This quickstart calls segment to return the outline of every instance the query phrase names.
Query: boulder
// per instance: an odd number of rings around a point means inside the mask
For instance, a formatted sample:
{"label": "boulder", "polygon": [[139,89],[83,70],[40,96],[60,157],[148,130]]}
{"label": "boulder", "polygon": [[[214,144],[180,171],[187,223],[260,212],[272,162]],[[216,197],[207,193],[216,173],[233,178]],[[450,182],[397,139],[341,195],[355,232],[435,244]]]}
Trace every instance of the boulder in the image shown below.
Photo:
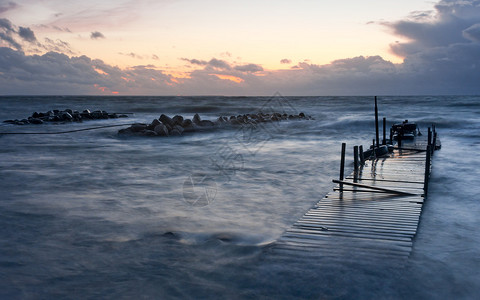
{"label": "boulder", "polygon": [[163,114],[159,117],[160,123],[161,121],[164,125],[172,127],[174,125],[173,122],[171,118]]}
{"label": "boulder", "polygon": [[147,125],[145,124],[134,124],[129,128],[133,131],[131,132],[140,132],[144,130],[147,130]]}
{"label": "boulder", "polygon": [[120,134],[133,134],[133,130],[132,132],[131,127],[126,128],[122,129],[121,129],[117,132]]}
{"label": "boulder", "polygon": [[63,120],[70,121],[72,121],[73,120],[73,116],[71,114],[67,112],[63,112],[61,116]]}
{"label": "boulder", "polygon": [[168,136],[169,131],[168,131],[167,127],[163,124],[158,124],[160,125],[155,126],[154,131],[157,135],[162,136]]}
{"label": "boulder", "polygon": [[204,127],[211,127],[215,125],[214,122],[213,122],[209,120],[201,120],[197,125]]}
{"label": "boulder", "polygon": [[174,127],[173,125],[172,131],[175,130],[179,132],[180,132],[181,135],[184,131],[184,128],[183,127],[179,125],[175,125]]}
{"label": "boulder", "polygon": [[172,136],[180,136],[182,133],[178,130],[176,129],[178,128],[175,128],[173,129],[168,133]]}
{"label": "boulder", "polygon": [[201,121],[201,119],[199,115],[197,114],[195,114],[192,121],[194,121],[192,122],[198,125],[200,125]]}
{"label": "boulder", "polygon": [[184,120],[183,116],[179,115],[175,115],[172,119],[173,125],[180,125],[180,126],[182,125]]}
{"label": "boulder", "polygon": [[29,119],[29,122],[32,124],[42,124],[44,123],[41,119],[37,118],[33,118]]}
{"label": "boulder", "polygon": [[145,129],[147,130],[142,130],[140,133],[140,135],[145,136],[157,136],[157,133],[155,131],[149,130]]}

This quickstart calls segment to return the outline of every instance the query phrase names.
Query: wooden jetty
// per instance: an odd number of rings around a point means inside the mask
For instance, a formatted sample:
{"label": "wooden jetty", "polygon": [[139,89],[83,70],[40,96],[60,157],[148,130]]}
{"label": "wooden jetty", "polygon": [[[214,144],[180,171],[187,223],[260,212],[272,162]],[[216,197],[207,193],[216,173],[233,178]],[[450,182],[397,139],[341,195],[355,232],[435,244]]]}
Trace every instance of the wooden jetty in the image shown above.
{"label": "wooden jetty", "polygon": [[343,176],[345,144],[342,145],[342,154],[340,178],[332,181],[338,185],[306,213],[271,246],[270,253],[276,257],[291,258],[315,257],[324,263],[338,262],[363,263],[369,264],[381,262],[396,263],[404,263],[410,254],[419,223],[422,210],[428,191],[428,180],[431,169],[431,161],[434,151],[441,147],[435,131],[429,129],[428,137],[417,137],[414,141],[401,143],[401,147],[397,146],[389,155],[364,161],[357,149],[354,148],[354,172],[345,178]]}

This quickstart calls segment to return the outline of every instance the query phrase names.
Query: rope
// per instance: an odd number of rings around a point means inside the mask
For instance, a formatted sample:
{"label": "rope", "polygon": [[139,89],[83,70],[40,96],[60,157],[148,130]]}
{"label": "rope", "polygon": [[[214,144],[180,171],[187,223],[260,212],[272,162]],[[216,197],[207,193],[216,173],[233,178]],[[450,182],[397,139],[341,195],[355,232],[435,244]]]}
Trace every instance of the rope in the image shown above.
{"label": "rope", "polygon": [[0,132],[0,135],[38,135],[57,134],[61,134],[72,133],[76,132],[93,130],[105,128],[117,127],[124,126],[133,125],[136,123],[128,123],[130,124],[125,124],[107,125],[103,126],[86,128],[73,130],[64,131],[56,132]]}

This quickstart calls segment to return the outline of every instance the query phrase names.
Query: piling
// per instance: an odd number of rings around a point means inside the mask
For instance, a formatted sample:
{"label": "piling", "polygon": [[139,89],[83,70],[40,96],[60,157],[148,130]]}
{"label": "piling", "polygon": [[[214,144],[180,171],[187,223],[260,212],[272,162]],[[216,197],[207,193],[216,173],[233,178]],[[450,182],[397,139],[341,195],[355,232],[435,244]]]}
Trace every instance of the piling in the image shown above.
{"label": "piling", "polygon": [[[341,154],[340,174],[339,178],[342,182],[344,178],[345,158],[346,143],[342,143]],[[343,184],[340,184],[340,188],[342,191],[343,185]]]}
{"label": "piling", "polygon": [[379,132],[378,115],[378,111],[377,98],[375,95],[375,120],[376,136],[376,144],[378,147],[379,143]]}
{"label": "piling", "polygon": [[383,140],[382,145],[386,145],[386,119],[384,116],[383,121]]}
{"label": "piling", "polygon": [[426,149],[426,157],[424,181],[424,197],[426,197],[428,193],[428,184],[430,173],[431,154],[431,145],[428,145]]}
{"label": "piling", "polygon": [[361,145],[360,144],[359,149],[360,162],[362,166],[365,164],[365,160],[363,148],[363,145]]}
{"label": "piling", "polygon": [[358,169],[359,165],[358,160],[359,155],[358,152],[358,146],[354,146],[353,151],[354,149],[354,182],[357,182],[358,174]]}

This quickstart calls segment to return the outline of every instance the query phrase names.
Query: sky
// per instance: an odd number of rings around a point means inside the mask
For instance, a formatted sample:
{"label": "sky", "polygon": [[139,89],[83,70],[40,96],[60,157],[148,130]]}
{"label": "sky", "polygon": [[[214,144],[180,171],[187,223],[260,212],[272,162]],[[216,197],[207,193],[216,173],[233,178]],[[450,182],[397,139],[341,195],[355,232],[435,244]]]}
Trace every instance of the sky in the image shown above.
{"label": "sky", "polygon": [[0,0],[0,95],[262,95],[269,96],[277,92],[283,95],[454,95],[480,94],[480,0],[449,0],[433,1],[411,0],[342,0],[330,1],[308,0],[245,0],[241,1],[199,0],[84,0],[80,1],[42,0]]}

